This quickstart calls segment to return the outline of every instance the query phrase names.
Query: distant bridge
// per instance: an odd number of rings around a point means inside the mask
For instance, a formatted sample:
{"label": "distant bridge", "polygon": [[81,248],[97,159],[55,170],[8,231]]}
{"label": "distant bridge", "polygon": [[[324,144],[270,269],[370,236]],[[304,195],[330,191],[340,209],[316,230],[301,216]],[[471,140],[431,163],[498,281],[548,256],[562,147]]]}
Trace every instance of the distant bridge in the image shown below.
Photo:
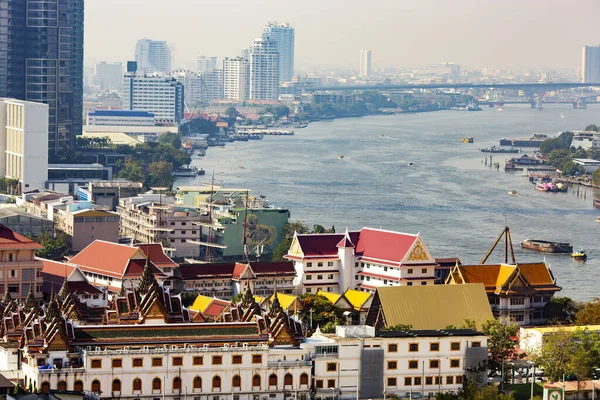
{"label": "distant bridge", "polygon": [[398,84],[376,85],[337,86],[309,86],[303,87],[303,90],[308,92],[321,91],[350,91],[381,90],[400,90],[423,89],[459,89],[463,88],[484,89],[530,90],[537,93],[541,91],[590,87],[600,87],[600,83],[581,83],[565,82],[563,83],[506,83],[484,84],[471,83],[449,84]]}

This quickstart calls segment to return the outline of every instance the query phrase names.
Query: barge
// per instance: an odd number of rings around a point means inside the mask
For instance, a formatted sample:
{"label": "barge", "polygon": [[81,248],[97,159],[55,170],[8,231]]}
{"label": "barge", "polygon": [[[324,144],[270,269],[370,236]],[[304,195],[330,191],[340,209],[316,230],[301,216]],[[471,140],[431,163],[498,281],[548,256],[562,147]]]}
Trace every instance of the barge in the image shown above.
{"label": "barge", "polygon": [[550,138],[546,134],[535,133],[529,138],[523,138],[511,139],[501,138],[499,142],[501,146],[524,147],[540,147],[541,143]]}
{"label": "barge", "polygon": [[521,243],[521,247],[523,248],[549,253],[563,253],[568,254],[573,252],[573,248],[571,244],[563,242],[555,242],[540,240],[526,239]]}

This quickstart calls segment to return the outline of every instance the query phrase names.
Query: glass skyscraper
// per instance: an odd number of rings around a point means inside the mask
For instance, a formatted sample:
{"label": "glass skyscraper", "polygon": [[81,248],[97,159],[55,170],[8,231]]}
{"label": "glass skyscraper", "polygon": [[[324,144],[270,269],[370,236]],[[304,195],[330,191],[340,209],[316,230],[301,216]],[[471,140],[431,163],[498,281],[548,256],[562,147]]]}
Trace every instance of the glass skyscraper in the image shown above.
{"label": "glass skyscraper", "polygon": [[48,104],[49,108],[49,130],[48,145],[50,156],[61,155],[67,150],[74,147],[76,135],[80,134],[82,129],[83,89],[83,46],[84,0],[0,0],[0,97],[9,97]]}

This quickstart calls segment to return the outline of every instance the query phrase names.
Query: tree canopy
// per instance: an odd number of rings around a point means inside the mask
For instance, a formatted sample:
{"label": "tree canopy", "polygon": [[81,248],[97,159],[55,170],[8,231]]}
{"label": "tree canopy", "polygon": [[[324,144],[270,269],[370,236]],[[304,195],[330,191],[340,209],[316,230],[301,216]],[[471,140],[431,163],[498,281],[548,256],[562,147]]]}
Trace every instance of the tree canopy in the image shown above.
{"label": "tree canopy", "polygon": [[342,309],[336,306],[324,297],[317,294],[308,293],[302,296],[302,301],[304,305],[304,309],[299,312],[301,318],[305,323],[310,324],[311,318],[311,309],[312,311],[312,324],[310,328],[313,330],[319,327],[325,333],[331,333],[335,331],[335,325],[345,325],[345,321]]}
{"label": "tree canopy", "polygon": [[44,246],[44,249],[37,250],[35,254],[39,257],[54,260],[61,260],[71,252],[71,239],[68,234],[60,232],[53,238],[50,234],[44,233],[32,239]]}
{"label": "tree canopy", "polygon": [[488,361],[490,370],[494,372],[502,370],[502,364],[508,360],[514,359],[515,355],[514,351],[518,344],[518,340],[517,335],[519,331],[520,327],[516,322],[509,321],[492,318],[483,322],[481,326],[483,331],[488,337],[488,343],[489,357]]}
{"label": "tree canopy", "polygon": [[572,324],[578,311],[577,304],[571,299],[567,297],[554,296],[545,306],[543,312],[544,318],[552,323],[559,324]]}
{"label": "tree canopy", "polygon": [[600,299],[595,297],[592,301],[585,303],[582,309],[578,311],[576,315],[575,320],[576,325],[591,325],[600,324]]}

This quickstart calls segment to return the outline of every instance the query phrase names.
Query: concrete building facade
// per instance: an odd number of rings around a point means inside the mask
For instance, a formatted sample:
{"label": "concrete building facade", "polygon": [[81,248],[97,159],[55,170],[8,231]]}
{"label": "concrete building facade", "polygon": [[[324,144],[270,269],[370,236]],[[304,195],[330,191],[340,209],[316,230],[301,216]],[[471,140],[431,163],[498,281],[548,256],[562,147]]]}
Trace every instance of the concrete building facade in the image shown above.
{"label": "concrete building facade", "polygon": [[155,75],[148,75],[140,76],[128,75],[124,77],[123,110],[147,111],[153,113],[157,123],[174,124],[178,124],[183,120],[184,106],[184,86],[173,78],[166,78]]}
{"label": "concrete building facade", "polygon": [[95,84],[99,86],[101,91],[111,92],[110,91],[122,92],[123,86],[123,64],[118,62],[116,63],[108,63],[103,61],[95,65]]}
{"label": "concrete building facade", "polygon": [[288,23],[269,22],[263,29],[263,38],[275,41],[277,44],[277,50],[279,54],[279,80],[283,82],[290,82],[294,74],[294,57],[295,31],[293,27]]}
{"label": "concrete building facade", "polygon": [[582,53],[582,83],[596,83],[600,82],[600,46],[584,46]]}
{"label": "concrete building facade", "polygon": [[137,63],[138,73],[145,74],[152,74],[156,73],[164,75],[169,75],[171,72],[171,65],[172,61],[170,48],[166,41],[157,41],[145,38],[137,41],[135,55],[135,60]]}
{"label": "concrete building facade", "polygon": [[360,53],[360,68],[359,75],[362,77],[370,77],[371,73],[371,50],[361,50]]}
{"label": "concrete building facade", "polygon": [[254,42],[249,52],[249,100],[260,100],[277,101],[279,92],[279,55],[277,47],[277,42],[262,38],[258,38]]}
{"label": "concrete building facade", "polygon": [[228,59],[226,58],[223,63],[224,99],[235,100],[247,100],[249,97],[249,65],[248,61],[242,58]]}
{"label": "concrete building facade", "polygon": [[12,99],[0,99],[0,176],[19,180],[21,187],[21,192],[37,189],[44,189],[48,178],[48,127],[49,109],[48,105]]}

